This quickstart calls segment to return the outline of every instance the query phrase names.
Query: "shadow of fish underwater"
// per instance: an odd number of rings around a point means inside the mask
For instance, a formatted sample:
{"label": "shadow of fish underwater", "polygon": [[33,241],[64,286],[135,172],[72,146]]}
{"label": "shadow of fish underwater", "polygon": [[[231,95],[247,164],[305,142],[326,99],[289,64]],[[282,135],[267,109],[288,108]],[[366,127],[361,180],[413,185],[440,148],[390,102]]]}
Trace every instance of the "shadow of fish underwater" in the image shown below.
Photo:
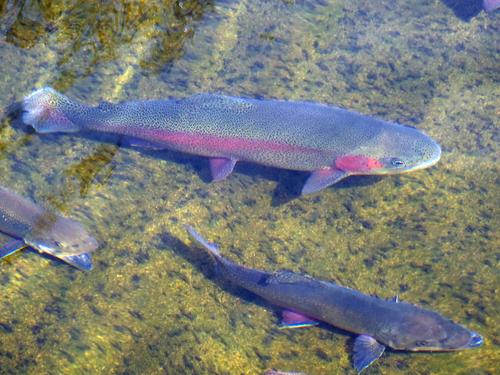
{"label": "shadow of fish underwater", "polygon": [[235,285],[248,290],[277,306],[284,308],[282,328],[306,327],[316,325],[321,321],[357,335],[353,349],[353,364],[358,373],[366,368],[383,354],[386,346],[396,350],[415,351],[455,351],[478,347],[483,344],[483,338],[478,334],[432,311],[404,302],[400,302],[397,298],[386,300],[363,294],[355,290],[332,283],[318,280],[306,275],[283,270],[270,273],[241,266],[229,261],[220,254],[217,245],[208,242],[190,226],[185,227],[193,240],[204,248],[215,261],[217,274]]}
{"label": "shadow of fish underwater", "polygon": [[90,253],[96,250],[98,246],[97,241],[87,233],[81,224],[71,219],[63,217],[18,195],[6,188],[0,186],[0,231],[14,239],[0,248],[0,260],[18,251],[29,247],[57,258],[81,270],[91,270],[93,266]]}
{"label": "shadow of fish underwater", "polygon": [[215,181],[221,180],[230,175],[237,161],[246,161],[284,169],[312,172],[302,190],[302,194],[309,194],[327,187],[351,175],[383,175],[405,173],[434,165],[439,160],[441,153],[440,146],[428,136],[413,127],[388,122],[336,107],[306,102],[247,99],[210,94],[200,94],[181,99],[133,101],[114,104],[103,103],[95,107],[88,106],[67,97],[50,88],[41,88],[23,100],[23,121],[40,133],[90,131],[116,134],[127,137],[131,145],[153,149],[169,149],[209,157],[212,176]]}

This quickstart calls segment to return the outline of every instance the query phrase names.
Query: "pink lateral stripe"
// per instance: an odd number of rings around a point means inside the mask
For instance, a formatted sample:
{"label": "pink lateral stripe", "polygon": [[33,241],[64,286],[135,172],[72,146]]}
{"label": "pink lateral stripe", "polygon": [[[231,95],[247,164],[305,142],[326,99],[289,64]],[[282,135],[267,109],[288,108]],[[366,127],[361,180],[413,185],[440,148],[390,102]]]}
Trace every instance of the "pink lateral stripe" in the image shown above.
{"label": "pink lateral stripe", "polygon": [[280,152],[292,152],[315,153],[320,153],[321,151],[313,148],[297,146],[276,142],[261,140],[254,140],[235,137],[225,137],[195,133],[173,132],[168,132],[160,130],[156,130],[138,129],[141,137],[146,138],[151,141],[160,142],[165,142],[166,144],[181,145],[196,147],[202,147],[210,151],[221,152],[229,154],[235,151],[248,150],[253,151],[266,150]]}

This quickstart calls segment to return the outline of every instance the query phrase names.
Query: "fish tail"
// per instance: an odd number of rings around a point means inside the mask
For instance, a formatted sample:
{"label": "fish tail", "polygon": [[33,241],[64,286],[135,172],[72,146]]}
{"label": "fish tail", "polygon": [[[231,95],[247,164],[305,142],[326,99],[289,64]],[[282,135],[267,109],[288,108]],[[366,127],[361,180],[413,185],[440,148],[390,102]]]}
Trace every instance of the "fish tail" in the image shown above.
{"label": "fish tail", "polygon": [[22,105],[23,111],[23,122],[28,125],[32,126],[38,133],[65,132],[76,132],[80,130],[80,126],[68,118],[68,113],[81,105],[73,101],[49,87],[45,87],[32,93],[24,98]]}
{"label": "fish tail", "polygon": [[262,271],[242,266],[227,259],[221,255],[217,245],[209,242],[203,237],[192,227],[186,224],[185,227],[192,239],[199,245],[204,248],[215,261],[215,275],[235,284],[250,291],[260,289],[262,283],[271,276],[269,273]]}
{"label": "fish tail", "polygon": [[219,250],[217,245],[209,242],[196,231],[193,227],[189,225],[185,225],[185,227],[187,231],[193,240],[204,248],[211,256],[215,258],[215,260],[220,260],[222,257]]}
{"label": "fish tail", "polygon": [[228,260],[221,255],[218,247],[215,243],[211,243],[198,233],[193,227],[189,225],[184,225],[191,238],[198,244],[205,249],[214,260],[215,262],[215,275],[221,275],[226,274],[228,269],[230,269],[234,266],[233,263]]}

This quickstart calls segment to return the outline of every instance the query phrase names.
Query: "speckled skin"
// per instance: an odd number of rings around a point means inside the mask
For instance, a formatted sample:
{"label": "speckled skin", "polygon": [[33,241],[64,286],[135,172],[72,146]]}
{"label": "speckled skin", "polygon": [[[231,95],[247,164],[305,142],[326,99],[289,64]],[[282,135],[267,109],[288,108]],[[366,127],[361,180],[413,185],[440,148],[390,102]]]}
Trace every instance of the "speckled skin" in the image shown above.
{"label": "speckled skin", "polygon": [[6,188],[0,186],[0,231],[18,239],[22,239],[25,243],[41,252],[45,252],[58,257],[69,257],[94,251],[97,247],[97,243],[95,239],[88,235],[82,225],[75,221],[67,218],[62,217],[18,195]]}
{"label": "speckled skin", "polygon": [[482,339],[479,335],[457,324],[435,312],[404,302],[382,299],[364,294],[352,289],[340,286],[336,284],[315,279],[309,276],[283,270],[270,273],[245,267],[229,261],[220,254],[216,245],[209,243],[192,228],[187,227],[190,234],[216,261],[218,274],[235,285],[247,289],[274,304],[327,323],[353,333],[367,335],[385,345],[398,350],[423,351],[448,351],[466,349],[482,345]]}
{"label": "speckled skin", "polygon": [[[89,107],[72,100],[47,87],[33,93],[24,100],[24,121],[41,133],[54,131],[69,132],[90,130],[124,135],[152,142],[156,148],[166,148],[208,157],[247,161],[291,170],[314,171],[326,168],[339,168],[350,174],[384,174],[401,173],[430,166],[440,158],[440,148],[431,138],[414,128],[384,121],[335,107],[315,103],[246,99],[208,94],[201,94],[183,99],[138,101],[133,101],[116,104],[104,103],[96,107]],[[353,157],[374,160],[376,164],[345,163],[344,157]],[[396,166],[395,159],[402,162]]]}
{"label": "speckled skin", "polygon": [[[26,200],[4,187],[0,187],[0,231],[18,238],[23,238],[27,235],[32,232],[38,217],[44,214],[44,210],[40,207],[31,202]],[[50,214],[51,219],[55,219],[55,215]]]}

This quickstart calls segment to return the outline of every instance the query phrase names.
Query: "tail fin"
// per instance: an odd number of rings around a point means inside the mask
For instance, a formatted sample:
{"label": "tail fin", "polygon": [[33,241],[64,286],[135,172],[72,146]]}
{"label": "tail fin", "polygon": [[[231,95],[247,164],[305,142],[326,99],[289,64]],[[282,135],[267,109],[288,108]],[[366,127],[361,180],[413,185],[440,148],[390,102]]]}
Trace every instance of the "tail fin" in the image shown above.
{"label": "tail fin", "polygon": [[195,241],[209,252],[216,260],[220,260],[222,257],[219,250],[217,245],[209,242],[196,231],[193,227],[189,225],[185,225],[185,227],[192,239]]}
{"label": "tail fin", "polygon": [[231,268],[235,266],[232,262],[223,257],[220,253],[218,246],[214,243],[209,242],[196,231],[193,227],[189,225],[184,225],[192,240],[205,249],[213,259],[215,262],[215,274],[220,276],[227,274],[228,269],[233,269]]}
{"label": "tail fin", "polygon": [[76,124],[67,118],[66,112],[77,104],[68,98],[49,87],[45,87],[34,92],[28,96],[23,100],[22,107],[24,111],[23,116],[23,123],[30,125],[39,133],[62,132],[77,132],[81,128]]}

